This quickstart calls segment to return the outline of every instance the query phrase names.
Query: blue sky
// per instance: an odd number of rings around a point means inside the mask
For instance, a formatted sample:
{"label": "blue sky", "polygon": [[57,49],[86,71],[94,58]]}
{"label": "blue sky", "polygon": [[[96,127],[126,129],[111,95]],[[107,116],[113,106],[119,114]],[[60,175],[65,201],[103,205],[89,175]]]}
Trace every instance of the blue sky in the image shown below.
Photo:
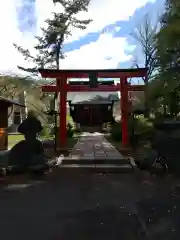
{"label": "blue sky", "polygon": [[[92,18],[93,22],[88,27],[85,31],[78,31],[72,28],[72,37],[66,40],[64,47],[64,51],[66,52],[66,59],[61,62],[61,68],[71,68],[75,69],[80,68],[106,68],[124,68],[131,67],[133,58],[137,58],[139,64],[143,65],[143,57],[141,48],[135,40],[131,36],[131,34],[137,26],[138,27],[147,13],[155,24],[157,18],[162,12],[164,8],[164,0],[125,0],[105,0],[101,1],[97,0],[92,0],[89,9],[88,13],[83,13],[79,14],[79,18]],[[60,5],[54,6],[51,0],[6,0],[0,10],[1,37],[0,42],[0,72],[11,72],[20,73],[16,65],[21,65],[29,68],[34,63],[25,61],[19,53],[13,48],[13,42],[15,42],[30,50],[33,54],[37,53],[32,49],[35,42],[34,35],[41,35],[40,27],[44,25],[44,20],[51,15],[51,12],[56,10],[59,11],[63,9]]]}

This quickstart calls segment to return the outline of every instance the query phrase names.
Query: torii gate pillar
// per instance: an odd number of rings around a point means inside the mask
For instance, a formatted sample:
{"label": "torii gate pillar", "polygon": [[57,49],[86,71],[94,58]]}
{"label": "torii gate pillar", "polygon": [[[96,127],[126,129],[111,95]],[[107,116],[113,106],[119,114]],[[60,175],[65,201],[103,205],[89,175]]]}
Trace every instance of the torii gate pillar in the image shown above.
{"label": "torii gate pillar", "polygon": [[128,116],[129,112],[128,105],[128,88],[127,79],[126,77],[122,77],[120,82],[121,90],[121,99],[120,104],[121,114],[122,130],[122,139],[123,145],[127,146],[129,142],[128,135]]}
{"label": "torii gate pillar", "polygon": [[59,144],[58,144],[61,148],[65,148],[67,143],[67,130],[66,125],[67,107],[67,102],[66,104],[67,98],[67,90],[66,92],[67,86],[67,79],[68,78],[64,77],[60,79],[57,79],[56,81],[56,85],[61,89],[63,89],[63,91],[60,91],[59,111],[60,112],[59,121],[59,126],[58,139]]}

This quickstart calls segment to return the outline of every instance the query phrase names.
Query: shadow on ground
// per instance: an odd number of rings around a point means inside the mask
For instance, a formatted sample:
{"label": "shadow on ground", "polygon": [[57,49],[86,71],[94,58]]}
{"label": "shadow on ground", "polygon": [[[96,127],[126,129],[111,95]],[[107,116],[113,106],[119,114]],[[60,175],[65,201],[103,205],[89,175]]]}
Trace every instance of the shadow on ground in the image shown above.
{"label": "shadow on ground", "polygon": [[102,239],[107,240],[121,239],[125,240],[138,239],[180,239],[179,223],[180,209],[180,196],[178,192],[178,187],[174,188],[176,181],[169,177],[163,178],[152,178],[143,175],[103,174],[77,173],[73,172],[68,174],[64,172],[59,175],[49,177],[45,180],[21,180],[19,184],[10,184],[2,186],[0,192],[1,199],[0,210],[1,221],[0,222],[0,228],[1,238],[6,240],[15,239],[21,240],[22,239],[30,240],[43,239],[64,239],[68,240],[81,239]]}

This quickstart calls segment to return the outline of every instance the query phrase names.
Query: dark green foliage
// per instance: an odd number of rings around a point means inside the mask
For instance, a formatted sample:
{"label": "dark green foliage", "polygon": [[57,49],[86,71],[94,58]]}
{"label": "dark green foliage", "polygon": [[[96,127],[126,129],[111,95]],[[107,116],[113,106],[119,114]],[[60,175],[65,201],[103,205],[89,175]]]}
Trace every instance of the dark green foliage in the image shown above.
{"label": "dark green foliage", "polygon": [[180,70],[179,72],[180,66],[180,30],[179,26],[180,22],[180,7],[179,0],[166,0],[165,11],[161,17],[161,27],[156,37],[156,54],[158,70],[157,78],[162,82],[162,87],[158,89],[160,90],[160,94],[159,98],[164,106],[164,112],[168,113],[172,116],[176,116],[180,109],[179,101],[180,99]]}
{"label": "dark green foliage", "polygon": [[53,135],[53,133],[52,128],[47,125],[44,125],[42,130],[40,134],[40,136],[47,138]]}
{"label": "dark green foliage", "polygon": [[[122,124],[120,120],[119,122],[115,122],[112,124],[111,133],[111,137],[116,141],[121,141],[122,139]],[[128,122],[128,128],[129,136],[131,136],[133,132],[133,127],[135,127],[135,121],[134,123],[132,118],[130,118]]]}
{"label": "dark green foliage", "polygon": [[116,122],[114,123],[113,124],[111,130],[111,136],[114,141],[121,141],[122,139],[122,129],[121,122]]}
{"label": "dark green foliage", "polygon": [[[130,143],[132,147],[137,147],[140,141],[151,139],[154,132],[153,129],[153,124],[148,121],[148,120],[144,118],[134,119],[131,117],[129,117],[128,126],[128,134]],[[116,122],[112,125],[111,132],[111,136],[113,140],[117,141],[121,141],[122,139],[122,127],[121,122]]]}
{"label": "dark green foliage", "polygon": [[175,172],[178,174],[180,174],[180,160],[179,162],[180,156],[179,146],[180,144],[180,135],[175,137],[174,135],[173,137],[173,131],[169,132],[169,128],[168,131],[161,130],[157,130],[153,140],[152,142],[152,146],[155,151],[156,151],[157,155],[164,159],[164,160],[168,167],[170,172]]}
{"label": "dark green foliage", "polygon": [[68,122],[67,129],[67,134],[68,138],[72,138],[74,134],[74,130],[72,125],[69,123]]}
{"label": "dark green foliage", "polygon": [[81,129],[79,129],[75,128],[74,131],[74,133],[80,134],[82,132]]}
{"label": "dark green foliage", "polygon": [[155,122],[154,124],[154,128],[157,130],[160,130],[165,132],[170,133],[173,131],[180,129],[180,121],[177,121],[171,120],[169,121],[164,121],[157,123],[159,122]]}

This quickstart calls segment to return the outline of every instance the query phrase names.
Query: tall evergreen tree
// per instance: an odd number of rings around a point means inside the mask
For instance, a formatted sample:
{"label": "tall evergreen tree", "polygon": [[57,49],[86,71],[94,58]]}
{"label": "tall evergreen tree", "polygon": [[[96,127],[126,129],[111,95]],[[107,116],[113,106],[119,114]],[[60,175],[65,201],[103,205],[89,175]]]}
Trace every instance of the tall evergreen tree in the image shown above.
{"label": "tall evergreen tree", "polygon": [[90,19],[83,20],[79,20],[76,15],[80,12],[87,11],[90,0],[53,0],[54,4],[60,4],[64,7],[64,11],[60,13],[54,12],[52,18],[45,20],[47,27],[41,28],[42,32],[42,36],[36,36],[38,43],[34,48],[37,52],[36,56],[32,55],[28,49],[24,49],[16,44],[14,44],[15,48],[25,57],[25,61],[29,59],[33,61],[36,67],[30,69],[24,68],[21,66],[17,66],[22,70],[32,72],[36,72],[40,66],[41,68],[48,67],[59,69],[60,67],[60,59],[63,59],[65,56],[63,50],[64,39],[68,38],[71,34],[71,28],[75,28],[84,30],[87,26],[92,20]]}
{"label": "tall evergreen tree", "polygon": [[[60,59],[64,59],[65,55],[63,51],[64,41],[67,38],[72,35],[71,29],[75,28],[78,29],[84,30],[87,26],[92,20],[91,19],[79,20],[77,14],[84,11],[87,11],[90,0],[53,0],[54,4],[60,4],[64,8],[63,12],[54,12],[52,18],[45,20],[46,26],[45,28],[41,28],[42,32],[42,36],[35,36],[39,43],[33,48],[37,51],[37,55],[32,55],[28,49],[24,49],[16,44],[14,44],[15,48],[24,56],[25,60],[29,60],[29,59],[33,61],[35,66],[32,68],[25,68],[18,65],[19,69],[36,74],[38,72],[38,68],[51,68],[60,69]],[[54,106],[55,111],[55,102],[58,96],[56,92],[54,95],[52,106]],[[57,124],[57,119],[55,115],[55,127]],[[41,97],[43,98],[46,96],[44,95]]]}
{"label": "tall evergreen tree", "polygon": [[180,0],[166,0],[165,6],[165,10],[161,18],[161,27],[159,33],[157,34],[156,41],[157,50],[156,54],[158,61],[159,78],[164,82],[164,98],[169,108],[171,115],[176,115],[180,109],[179,107],[180,93],[180,27],[179,29],[180,21]]}
{"label": "tall evergreen tree", "polygon": [[160,72],[164,75],[168,76],[168,78],[172,78],[175,80],[180,73],[179,68],[180,70],[180,27],[179,29],[180,21],[180,1],[178,0],[166,0],[165,9],[165,11],[161,19],[161,28],[158,34],[157,35],[157,56],[160,68]]}

